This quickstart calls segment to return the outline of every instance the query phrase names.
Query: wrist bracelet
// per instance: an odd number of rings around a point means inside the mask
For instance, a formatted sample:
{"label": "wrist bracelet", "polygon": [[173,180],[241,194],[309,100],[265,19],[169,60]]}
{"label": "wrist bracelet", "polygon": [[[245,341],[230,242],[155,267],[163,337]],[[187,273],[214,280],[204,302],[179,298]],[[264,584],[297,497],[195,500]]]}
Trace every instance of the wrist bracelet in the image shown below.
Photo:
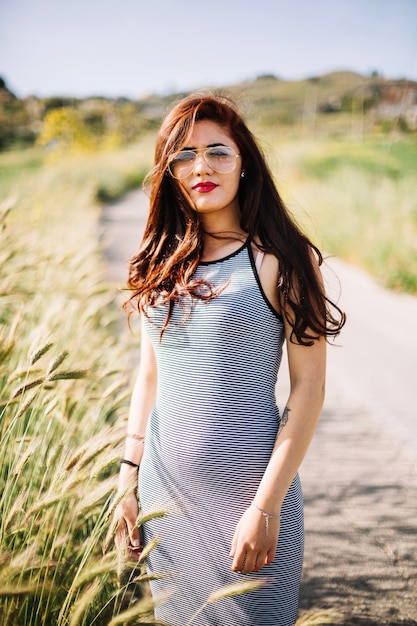
{"label": "wrist bracelet", "polygon": [[269,533],[269,520],[272,519],[280,519],[280,515],[277,515],[271,514],[259,507],[252,501],[251,503],[263,516],[265,520],[265,526],[266,534],[268,537]]}
{"label": "wrist bracelet", "polygon": [[132,467],[139,469],[140,466],[137,464],[129,460],[125,459],[121,459],[120,462],[122,464],[126,464]]}

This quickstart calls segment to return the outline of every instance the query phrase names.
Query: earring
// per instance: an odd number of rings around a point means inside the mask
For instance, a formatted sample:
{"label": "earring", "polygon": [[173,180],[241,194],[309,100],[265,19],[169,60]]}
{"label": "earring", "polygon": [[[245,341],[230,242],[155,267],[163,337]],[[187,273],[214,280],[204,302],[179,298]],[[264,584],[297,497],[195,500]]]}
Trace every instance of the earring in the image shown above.
{"label": "earring", "polygon": [[245,172],[243,169],[240,174],[240,177],[243,179],[245,176]]}

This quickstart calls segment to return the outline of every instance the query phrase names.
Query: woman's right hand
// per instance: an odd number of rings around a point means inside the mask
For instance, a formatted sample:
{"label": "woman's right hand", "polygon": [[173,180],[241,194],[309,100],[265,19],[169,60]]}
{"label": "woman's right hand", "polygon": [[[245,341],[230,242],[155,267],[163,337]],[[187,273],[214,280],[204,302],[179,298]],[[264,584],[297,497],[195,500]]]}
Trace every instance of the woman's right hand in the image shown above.
{"label": "woman's right hand", "polygon": [[118,505],[115,510],[114,517],[117,524],[115,538],[117,549],[126,547],[126,543],[134,547],[139,547],[140,543],[139,530],[137,526],[138,510],[138,502],[136,492],[132,490],[126,494]]}

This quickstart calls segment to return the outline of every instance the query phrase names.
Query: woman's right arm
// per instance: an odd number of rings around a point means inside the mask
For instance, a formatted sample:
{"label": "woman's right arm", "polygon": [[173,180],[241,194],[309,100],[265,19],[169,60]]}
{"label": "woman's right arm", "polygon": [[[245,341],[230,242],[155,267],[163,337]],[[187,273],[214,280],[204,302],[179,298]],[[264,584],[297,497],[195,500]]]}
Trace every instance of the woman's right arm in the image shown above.
{"label": "woman's right arm", "polygon": [[[148,419],[155,402],[157,382],[157,370],[155,356],[153,348],[142,321],[141,330],[141,349],[140,364],[138,373],[131,397],[127,427],[127,434],[123,458],[128,460],[135,464],[140,465],[143,453],[144,440]],[[139,546],[139,534],[136,522],[138,515],[138,504],[136,492],[138,473],[138,469],[123,462],[120,467],[118,493],[125,493],[128,488],[133,487],[124,497],[116,509],[115,515],[119,523],[119,533],[116,537],[116,544],[120,541],[123,535],[123,531],[127,528],[131,545]]]}

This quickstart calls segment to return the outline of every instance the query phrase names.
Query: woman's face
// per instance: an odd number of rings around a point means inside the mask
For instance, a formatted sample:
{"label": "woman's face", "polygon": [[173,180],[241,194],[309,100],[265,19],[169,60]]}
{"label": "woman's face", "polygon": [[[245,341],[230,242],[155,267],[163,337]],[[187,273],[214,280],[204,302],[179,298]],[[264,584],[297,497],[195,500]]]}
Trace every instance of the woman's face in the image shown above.
{"label": "woman's face", "polygon": [[[217,212],[230,213],[230,217],[239,217],[238,189],[241,178],[242,162],[238,147],[231,137],[227,129],[211,120],[203,120],[195,123],[192,134],[189,138],[186,145],[182,147],[181,154],[185,151],[193,152],[195,155],[185,155],[185,166],[180,160],[178,165],[186,171],[191,168],[190,173],[179,180],[177,178],[177,183],[191,200],[194,208],[201,215]],[[211,157],[209,153],[205,158],[204,150],[218,147],[219,161],[224,160],[218,165],[216,149]],[[226,157],[228,165],[224,164],[225,154],[231,147],[234,153]],[[177,174],[174,165],[173,174]],[[226,173],[217,170],[227,170]]]}

